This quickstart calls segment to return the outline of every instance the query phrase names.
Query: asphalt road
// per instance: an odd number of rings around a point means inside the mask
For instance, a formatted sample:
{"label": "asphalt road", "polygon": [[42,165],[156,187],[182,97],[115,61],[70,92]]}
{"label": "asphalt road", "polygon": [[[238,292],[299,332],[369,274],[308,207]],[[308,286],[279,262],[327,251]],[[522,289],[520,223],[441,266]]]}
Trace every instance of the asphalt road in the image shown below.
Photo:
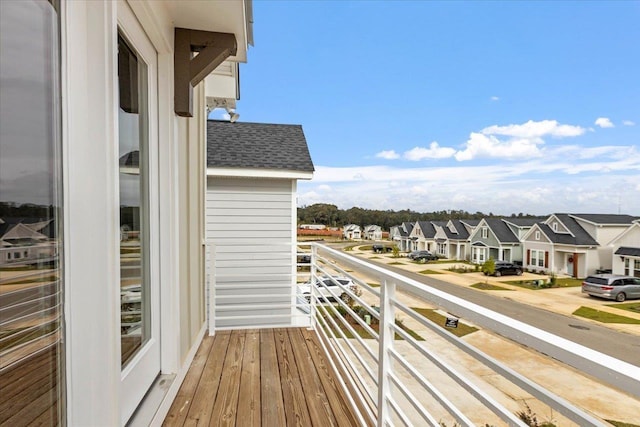
{"label": "asphalt road", "polygon": [[[470,288],[463,287],[399,268],[370,260],[367,261],[432,287],[489,309],[538,328],[634,365],[640,366],[640,336],[630,334],[618,331],[576,318],[541,309],[505,298],[499,297]],[[354,266],[349,267],[364,274],[369,273]]]}

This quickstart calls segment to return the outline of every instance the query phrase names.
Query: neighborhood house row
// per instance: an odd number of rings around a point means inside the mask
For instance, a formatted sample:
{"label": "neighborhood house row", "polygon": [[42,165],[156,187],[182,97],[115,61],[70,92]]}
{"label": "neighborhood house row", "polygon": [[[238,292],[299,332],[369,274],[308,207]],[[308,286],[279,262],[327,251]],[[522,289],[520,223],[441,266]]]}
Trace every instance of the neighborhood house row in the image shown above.
{"label": "neighborhood house row", "polygon": [[[390,228],[389,239],[395,242],[401,251],[426,250],[448,259],[469,261],[480,265],[490,258],[516,263],[531,271],[580,277],[599,272],[610,272],[640,277],[640,217],[616,214],[577,214],[555,213],[546,218],[491,218],[463,220],[405,222]],[[343,238],[377,240],[383,238],[380,226],[370,225],[362,230],[359,225],[349,224],[343,227]]]}

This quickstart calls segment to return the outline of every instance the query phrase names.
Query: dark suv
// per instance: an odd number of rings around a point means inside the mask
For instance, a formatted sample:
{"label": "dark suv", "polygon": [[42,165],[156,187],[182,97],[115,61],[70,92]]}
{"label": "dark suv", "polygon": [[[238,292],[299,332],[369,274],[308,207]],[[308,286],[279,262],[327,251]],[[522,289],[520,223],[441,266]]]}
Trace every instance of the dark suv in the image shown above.
{"label": "dark suv", "polygon": [[424,262],[426,261],[433,260],[437,260],[438,258],[437,256],[426,250],[417,250],[419,251],[414,251],[409,254],[408,258],[414,261]]}
{"label": "dark suv", "polygon": [[[504,275],[516,275],[520,276],[523,272],[522,266],[508,262],[504,261],[495,261],[495,269],[493,275],[497,277]],[[484,275],[487,275],[486,271]]]}

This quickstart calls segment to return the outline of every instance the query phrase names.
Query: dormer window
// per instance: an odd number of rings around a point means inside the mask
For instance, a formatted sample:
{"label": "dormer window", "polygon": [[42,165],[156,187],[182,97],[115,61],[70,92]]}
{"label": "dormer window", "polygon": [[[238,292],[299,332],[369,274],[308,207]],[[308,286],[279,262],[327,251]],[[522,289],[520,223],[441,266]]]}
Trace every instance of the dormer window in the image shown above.
{"label": "dormer window", "polygon": [[488,228],[486,227],[482,227],[481,232],[481,237],[484,239],[488,238]]}

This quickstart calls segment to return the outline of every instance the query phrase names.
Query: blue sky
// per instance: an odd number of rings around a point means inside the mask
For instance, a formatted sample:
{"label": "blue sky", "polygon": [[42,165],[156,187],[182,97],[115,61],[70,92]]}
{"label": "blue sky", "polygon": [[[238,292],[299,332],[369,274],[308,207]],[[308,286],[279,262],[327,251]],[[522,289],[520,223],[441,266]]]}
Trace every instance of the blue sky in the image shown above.
{"label": "blue sky", "polygon": [[250,50],[248,63],[241,66],[241,97],[237,109],[242,121],[302,124],[316,169],[314,180],[298,184],[299,206],[320,202],[376,209],[412,209],[420,211],[459,209],[507,214],[522,212],[544,214],[553,212],[640,213],[640,2],[420,2],[254,1],[255,47]]}

